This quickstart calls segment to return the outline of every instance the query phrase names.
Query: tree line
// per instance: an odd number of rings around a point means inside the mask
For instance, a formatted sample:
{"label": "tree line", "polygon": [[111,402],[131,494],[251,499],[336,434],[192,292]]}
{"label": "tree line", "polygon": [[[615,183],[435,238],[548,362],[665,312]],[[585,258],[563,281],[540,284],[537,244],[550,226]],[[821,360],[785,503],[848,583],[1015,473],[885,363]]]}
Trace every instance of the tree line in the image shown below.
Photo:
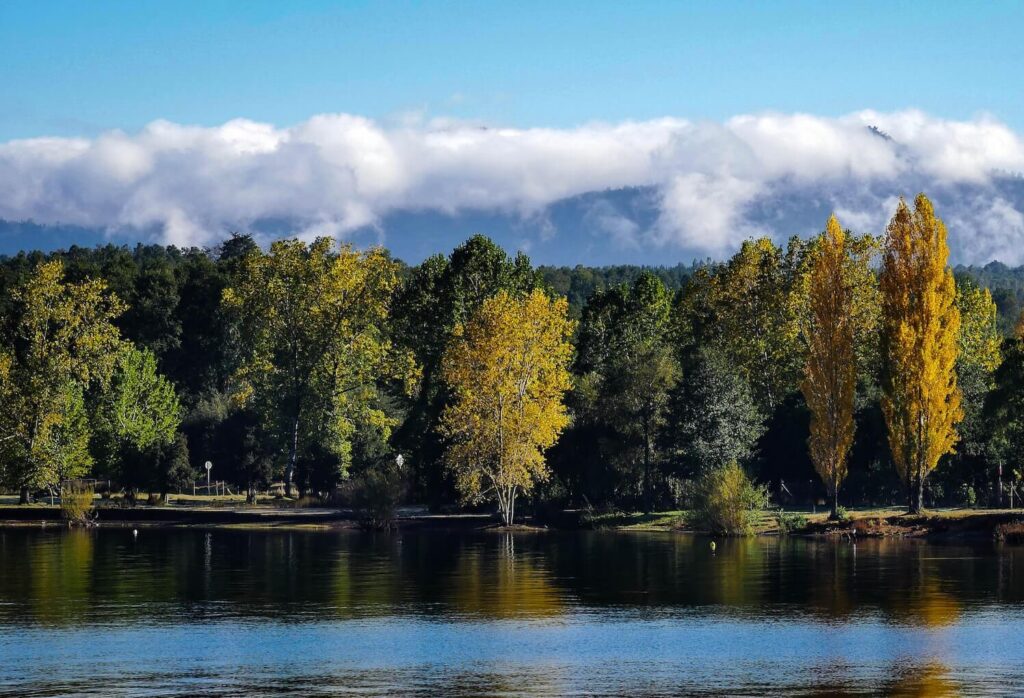
{"label": "tree line", "polygon": [[235,235],[212,251],[155,246],[76,248],[50,254],[24,253],[0,260],[0,483],[23,498],[87,475],[111,480],[127,492],[172,492],[191,482],[204,461],[254,499],[273,482],[283,482],[288,495],[420,501],[438,510],[493,501],[508,524],[521,502],[538,514],[563,507],[674,508],[690,506],[702,477],[727,471],[767,484],[781,504],[827,498],[835,514],[846,504],[1000,504],[1019,475],[1014,455],[1024,442],[1024,328],[1001,319],[990,291],[949,267],[946,230],[923,194],[909,206],[901,200],[884,235],[853,235],[831,217],[820,236],[779,245],[766,238],[746,241],[730,260],[663,269],[535,269],[524,254],[510,256],[484,236],[475,236],[453,251],[409,268],[379,248],[361,251],[328,239],[278,241],[263,251],[246,235]]}

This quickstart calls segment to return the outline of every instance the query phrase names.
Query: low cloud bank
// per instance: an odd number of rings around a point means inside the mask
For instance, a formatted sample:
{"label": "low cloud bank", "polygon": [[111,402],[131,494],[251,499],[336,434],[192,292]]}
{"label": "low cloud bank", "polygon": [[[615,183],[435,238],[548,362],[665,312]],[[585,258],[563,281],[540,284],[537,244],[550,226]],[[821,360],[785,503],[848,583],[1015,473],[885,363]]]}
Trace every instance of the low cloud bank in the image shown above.
{"label": "low cloud bank", "polygon": [[886,113],[864,111],[833,119],[801,114],[740,115],[721,123],[670,118],[617,124],[595,123],[568,129],[511,129],[440,120],[386,124],[350,114],[324,114],[287,128],[240,119],[215,127],[193,127],[157,120],[135,134],[109,132],[92,139],[40,138],[0,143],[0,219],[97,227],[114,233],[128,229],[150,231],[159,241],[181,245],[210,245],[230,229],[246,229],[268,220],[287,221],[304,237],[327,233],[341,236],[376,225],[395,211],[498,211],[527,220],[541,219],[552,203],[589,192],[636,187],[655,192],[656,219],[644,226],[612,209],[595,209],[585,222],[611,246],[724,256],[748,235],[811,233],[783,212],[799,210],[809,196],[808,208],[836,210],[845,224],[859,231],[880,232],[891,214],[896,195],[928,191],[947,222],[958,261],[981,262],[996,258],[1008,263],[1024,263],[1024,138],[1003,124],[984,115],[968,122],[943,120],[917,111]]}

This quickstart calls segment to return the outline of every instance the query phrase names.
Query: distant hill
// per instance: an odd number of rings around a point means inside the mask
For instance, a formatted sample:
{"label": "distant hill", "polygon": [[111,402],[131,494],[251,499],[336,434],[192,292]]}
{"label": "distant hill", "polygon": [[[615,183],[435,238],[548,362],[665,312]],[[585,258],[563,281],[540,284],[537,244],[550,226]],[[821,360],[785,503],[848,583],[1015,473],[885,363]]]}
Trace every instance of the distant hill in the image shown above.
{"label": "distant hill", "polygon": [[[896,195],[912,196],[923,189],[932,194],[927,181],[911,178],[853,187],[841,181],[784,181],[758,193],[734,218],[723,208],[724,227],[709,231],[698,226],[685,235],[674,228],[693,216],[677,210],[674,218],[662,217],[673,204],[670,195],[652,186],[595,191],[562,199],[534,211],[499,209],[404,209],[391,211],[372,224],[345,233],[344,237],[360,246],[383,244],[398,258],[415,265],[432,254],[446,253],[474,234],[483,233],[509,251],[525,251],[536,264],[564,267],[612,268],[623,265],[671,267],[707,258],[712,252],[716,258],[727,257],[744,237],[768,235],[780,243],[793,235],[804,237],[819,233],[831,212],[838,211],[841,221],[856,232],[883,233]],[[953,185],[934,189],[933,201],[947,225],[953,263],[984,263],[996,259],[1008,264],[1024,263],[1024,233],[1016,212],[1024,210],[1024,178],[1008,175],[995,178],[991,185]],[[132,246],[137,242],[167,243],[160,230],[119,229],[110,231],[82,226],[0,221],[0,254],[36,249],[48,251],[76,244],[88,246],[107,241]],[[299,220],[257,220],[237,227],[264,242],[291,235],[302,227]],[[228,236],[230,229],[198,236],[190,244],[215,245]]]}

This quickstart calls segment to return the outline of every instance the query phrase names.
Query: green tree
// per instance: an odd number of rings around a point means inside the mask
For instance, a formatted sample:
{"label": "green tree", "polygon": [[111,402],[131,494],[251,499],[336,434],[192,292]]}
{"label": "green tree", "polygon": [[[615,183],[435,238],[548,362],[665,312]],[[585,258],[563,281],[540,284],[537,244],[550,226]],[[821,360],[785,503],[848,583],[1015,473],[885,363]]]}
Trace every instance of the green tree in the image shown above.
{"label": "green tree", "polygon": [[195,480],[196,472],[191,463],[187,437],[179,432],[170,443],[164,444],[159,450],[156,474],[152,484],[159,492],[164,499],[171,489],[185,490]]}
{"label": "green tree", "polygon": [[797,283],[804,253],[804,244],[794,238],[785,252],[765,238],[744,242],[739,250],[727,263],[694,275],[681,296],[676,318],[678,342],[684,350],[715,346],[747,384],[759,409],[767,418],[789,393],[797,389],[801,372],[801,353],[799,349],[799,327],[791,300]]}
{"label": "green tree", "polygon": [[733,463],[749,463],[755,453],[757,441],[764,432],[763,420],[746,383],[733,369],[726,358],[707,348],[686,362],[689,367],[672,398],[672,427],[666,436],[669,447],[673,449],[680,471],[685,475],[692,476]]}
{"label": "green tree", "polygon": [[[59,260],[39,264],[32,276],[12,291],[17,320],[14,326],[14,340],[4,359],[4,409],[0,415],[0,442],[4,444],[2,473],[5,484],[21,489],[21,502],[27,502],[30,489],[52,487],[58,484],[62,468],[80,469],[85,462],[77,445],[81,443],[79,394],[92,387],[103,388],[110,382],[121,347],[119,332],[113,323],[123,310],[122,302],[107,292],[104,281],[88,280],[77,283],[64,283],[64,266]],[[65,446],[54,450],[56,434]],[[53,460],[58,451],[64,454]]]}
{"label": "green tree", "polygon": [[988,394],[984,407],[984,416],[989,437],[989,454],[999,469],[997,484],[1001,490],[1003,470],[1007,465],[1019,467],[1020,455],[1024,450],[1024,312],[1022,312],[1015,333],[1003,341],[1001,352],[1003,360],[993,373],[993,390]]}
{"label": "green tree", "polygon": [[85,476],[94,463],[90,448],[91,431],[85,401],[81,387],[70,381],[61,390],[54,410],[45,415],[38,432],[37,449],[39,462],[48,464],[52,472],[50,487],[55,487],[68,480]]}
{"label": "green tree", "polygon": [[168,379],[158,372],[156,359],[152,352],[127,346],[120,354],[110,389],[103,398],[101,419],[103,426],[118,442],[130,445],[140,450],[173,442],[181,419],[181,408],[173,386]]}
{"label": "green tree", "polygon": [[322,237],[309,245],[297,240],[275,241],[268,254],[249,253],[242,258],[235,284],[224,291],[224,303],[235,318],[244,360],[236,376],[236,396],[241,404],[252,404],[263,421],[264,431],[275,439],[278,451],[286,454],[285,490],[290,497],[298,458],[313,446],[322,447],[339,457],[339,469],[347,468],[351,437],[356,421],[367,420],[389,429],[393,421],[375,406],[379,383],[389,377],[410,381],[416,376],[410,356],[393,348],[388,326],[388,312],[398,281],[398,267],[380,248],[360,253],[347,244],[337,249],[333,240]]}
{"label": "green tree", "polygon": [[181,407],[173,386],[168,379],[158,372],[156,359],[152,352],[127,345],[120,351],[109,388],[100,395],[93,416],[94,432],[93,449],[100,457],[100,472],[124,486],[132,498],[139,488],[154,487],[166,494],[166,484],[159,475],[162,455],[175,441],[181,418]]}
{"label": "green tree", "polygon": [[651,508],[653,470],[660,466],[658,448],[662,429],[665,425],[670,394],[679,379],[679,369],[670,340],[671,296],[661,280],[653,274],[644,272],[629,286],[624,285],[593,295],[589,300],[580,326],[578,366],[583,375],[583,388],[577,395],[590,398],[578,401],[593,421],[603,424],[608,437],[605,442],[615,444],[614,454],[610,454],[624,477],[640,484],[641,500],[646,511]]}

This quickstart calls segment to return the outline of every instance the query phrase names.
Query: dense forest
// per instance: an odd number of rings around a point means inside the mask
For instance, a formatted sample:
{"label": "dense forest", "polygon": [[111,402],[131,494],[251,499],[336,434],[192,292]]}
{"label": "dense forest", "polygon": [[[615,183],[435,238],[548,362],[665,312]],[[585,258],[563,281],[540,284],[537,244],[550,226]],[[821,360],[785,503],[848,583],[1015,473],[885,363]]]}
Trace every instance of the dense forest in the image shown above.
{"label": "dense forest", "polygon": [[361,251],[327,240],[282,240],[263,251],[246,235],[235,235],[215,249],[104,246],[0,258],[0,486],[25,499],[88,476],[111,481],[127,493],[174,493],[201,477],[203,463],[254,499],[279,482],[290,496],[336,499],[374,510],[402,501],[423,502],[438,510],[496,501],[507,523],[524,504],[538,516],[564,507],[679,508],[691,506],[709,481],[759,483],[777,506],[801,506],[827,497],[837,511],[840,504],[998,505],[1019,476],[1017,454],[1024,445],[1024,354],[1018,321],[1024,290],[1024,270],[998,264],[950,269],[942,223],[921,196],[913,209],[901,204],[884,236],[853,236],[832,218],[820,236],[777,244],[767,238],[748,240],[731,259],[665,267],[535,268],[524,254],[511,256],[482,235],[410,268],[380,249]]}

